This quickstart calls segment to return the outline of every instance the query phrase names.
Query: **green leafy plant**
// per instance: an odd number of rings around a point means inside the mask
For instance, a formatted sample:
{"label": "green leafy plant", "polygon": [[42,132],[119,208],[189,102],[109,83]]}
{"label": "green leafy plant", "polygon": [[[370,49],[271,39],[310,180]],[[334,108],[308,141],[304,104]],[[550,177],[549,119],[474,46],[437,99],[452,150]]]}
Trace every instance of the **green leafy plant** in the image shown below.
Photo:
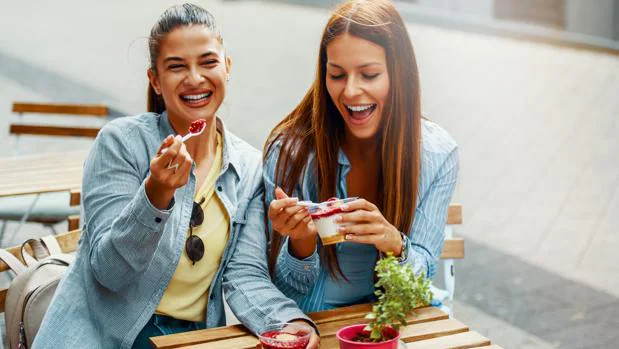
{"label": "green leafy plant", "polygon": [[381,342],[391,338],[384,338],[384,331],[387,326],[391,326],[394,330],[399,331],[400,325],[406,325],[406,316],[414,312],[415,308],[428,305],[432,298],[432,294],[429,288],[430,280],[425,278],[424,274],[417,276],[412,270],[410,265],[403,266],[399,264],[397,259],[390,254],[388,256],[378,261],[375,268],[378,279],[375,294],[378,298],[371,312],[367,314],[365,318],[372,321],[363,329],[370,332],[369,339],[373,342]]}

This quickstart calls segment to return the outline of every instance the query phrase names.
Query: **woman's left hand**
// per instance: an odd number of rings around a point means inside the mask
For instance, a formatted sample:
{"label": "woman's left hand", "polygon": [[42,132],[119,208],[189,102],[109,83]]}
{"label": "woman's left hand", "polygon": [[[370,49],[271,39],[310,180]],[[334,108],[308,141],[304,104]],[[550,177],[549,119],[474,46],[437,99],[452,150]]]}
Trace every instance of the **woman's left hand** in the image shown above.
{"label": "woman's left hand", "polygon": [[340,233],[345,234],[347,241],[373,245],[380,251],[384,253],[392,252],[396,257],[401,255],[402,249],[402,238],[397,228],[388,222],[377,207],[372,203],[364,199],[358,199],[340,206],[343,212],[336,223],[346,225],[339,228]]}

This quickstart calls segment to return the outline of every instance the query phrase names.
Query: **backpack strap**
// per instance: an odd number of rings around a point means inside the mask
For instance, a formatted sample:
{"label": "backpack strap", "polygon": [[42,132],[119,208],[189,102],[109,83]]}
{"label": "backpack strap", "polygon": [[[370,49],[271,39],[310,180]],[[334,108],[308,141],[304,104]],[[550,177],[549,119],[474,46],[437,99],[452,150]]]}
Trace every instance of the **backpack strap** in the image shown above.
{"label": "backpack strap", "polygon": [[42,243],[49,253],[50,256],[59,255],[57,254],[62,254],[63,252],[58,242],[54,236],[45,236],[40,238],[40,239]]}
{"label": "backpack strap", "polygon": [[[39,261],[39,260],[44,258],[48,256],[48,254],[42,242],[36,239],[28,239],[22,244],[21,249],[21,255],[27,267],[33,265]],[[25,249],[27,245],[30,245],[34,253],[34,256],[30,255]]]}
{"label": "backpack strap", "polygon": [[0,249],[0,260],[1,260],[8,265],[11,270],[17,274],[19,274],[24,271],[26,270],[26,266],[20,261],[12,254],[8,252],[4,249]]}

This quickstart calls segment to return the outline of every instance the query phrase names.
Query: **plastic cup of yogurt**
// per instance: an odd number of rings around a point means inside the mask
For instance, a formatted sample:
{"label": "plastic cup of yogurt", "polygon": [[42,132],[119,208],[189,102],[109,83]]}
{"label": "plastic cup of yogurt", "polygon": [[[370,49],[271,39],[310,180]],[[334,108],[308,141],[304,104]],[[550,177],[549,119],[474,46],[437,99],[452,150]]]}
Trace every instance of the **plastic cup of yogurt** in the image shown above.
{"label": "plastic cup of yogurt", "polygon": [[338,230],[339,227],[344,225],[337,222],[337,218],[342,215],[341,205],[345,203],[356,199],[357,198],[337,199],[333,198],[325,202],[321,203],[310,209],[310,215],[317,229],[323,245],[329,245],[345,241],[345,235],[340,233]]}

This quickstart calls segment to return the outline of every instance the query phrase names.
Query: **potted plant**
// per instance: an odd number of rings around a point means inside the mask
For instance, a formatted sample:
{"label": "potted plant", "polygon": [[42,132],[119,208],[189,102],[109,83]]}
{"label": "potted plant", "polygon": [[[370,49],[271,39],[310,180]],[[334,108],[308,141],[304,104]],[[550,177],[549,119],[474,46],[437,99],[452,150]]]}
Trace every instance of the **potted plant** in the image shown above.
{"label": "potted plant", "polygon": [[429,286],[430,282],[423,274],[416,276],[409,265],[403,266],[399,264],[397,259],[390,254],[386,257],[378,261],[375,268],[378,279],[375,294],[379,299],[373,306],[372,311],[366,315],[366,319],[370,320],[369,324],[359,324],[341,328],[336,335],[340,343],[340,349],[372,348],[377,349],[397,349],[400,336],[398,332],[400,325],[406,325],[406,316],[414,312],[415,308],[429,305],[432,295]]}

